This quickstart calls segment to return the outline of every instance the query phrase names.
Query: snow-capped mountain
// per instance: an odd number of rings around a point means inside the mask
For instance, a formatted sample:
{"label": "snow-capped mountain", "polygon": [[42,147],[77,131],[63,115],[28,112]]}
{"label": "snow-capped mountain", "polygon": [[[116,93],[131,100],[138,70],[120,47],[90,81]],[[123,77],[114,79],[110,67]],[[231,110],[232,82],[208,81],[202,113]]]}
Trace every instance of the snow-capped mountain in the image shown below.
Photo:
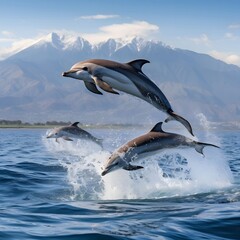
{"label": "snow-capped mountain", "polygon": [[240,96],[239,92],[240,84],[240,68],[215,59],[207,55],[185,50],[171,48],[158,41],[149,41],[139,38],[135,38],[130,41],[126,41],[119,39],[110,39],[94,46],[81,37],[52,33],[40,39],[30,46],[0,62],[0,118],[7,119],[20,119],[26,121],[40,121],[55,120],[74,121],[78,120],[85,123],[133,123],[141,119],[141,123],[154,123],[165,119],[166,115],[162,113],[149,104],[141,100],[123,93],[119,96],[106,93],[102,96],[96,95],[86,90],[84,84],[80,81],[62,77],[62,72],[68,70],[74,63],[91,58],[103,58],[123,62],[128,62],[135,59],[142,58],[149,60],[150,64],[144,65],[143,70],[162,90],[171,103],[174,110],[192,122],[198,113],[203,113],[211,121],[232,121],[240,119]]}

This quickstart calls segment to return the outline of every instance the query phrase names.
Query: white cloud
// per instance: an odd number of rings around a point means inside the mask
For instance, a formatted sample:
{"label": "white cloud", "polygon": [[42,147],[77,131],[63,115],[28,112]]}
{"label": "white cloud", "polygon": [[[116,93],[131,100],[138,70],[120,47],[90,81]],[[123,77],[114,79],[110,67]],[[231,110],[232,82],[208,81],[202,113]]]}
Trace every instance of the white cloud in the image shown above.
{"label": "white cloud", "polygon": [[83,16],[79,17],[78,19],[95,20],[99,20],[106,19],[117,18],[120,16],[118,15],[105,15],[97,14],[99,15],[95,15]]}
{"label": "white cloud", "polygon": [[197,45],[203,45],[208,46],[210,45],[210,41],[207,35],[205,34],[201,34],[201,36],[194,38],[190,38],[191,42],[192,41]]}
{"label": "white cloud", "polygon": [[217,59],[221,60],[229,64],[234,64],[240,66],[240,56],[236,54],[232,53],[221,52],[213,50],[209,54],[213,57]]}
{"label": "white cloud", "polygon": [[[89,34],[85,33],[79,33],[63,30],[62,31],[63,33],[72,35],[81,36],[92,43],[98,43],[106,40],[110,38],[122,38],[128,40],[132,38],[137,36],[150,39],[149,38],[154,39],[154,34],[158,33],[159,29],[158,25],[154,25],[144,21],[133,21],[135,22],[119,24],[115,24],[104,26],[98,29],[96,33]],[[5,46],[0,46],[0,59],[3,59],[29,46],[33,44],[42,37],[44,34],[43,32],[34,38],[30,39],[22,39],[6,37],[0,38],[0,42],[4,43]],[[62,32],[60,31],[55,31],[56,32]],[[7,34],[7,32],[4,33]],[[46,31],[45,33],[46,36]]]}
{"label": "white cloud", "polygon": [[159,27],[156,25],[151,24],[145,21],[135,21],[131,23],[114,24],[106,26],[99,28],[99,32],[91,34],[83,34],[83,37],[90,41],[90,42],[95,43],[100,42],[106,40],[110,38],[119,38],[130,39],[136,36],[147,38],[154,38],[154,35],[159,32]]}
{"label": "white cloud", "polygon": [[233,33],[229,33],[229,32],[225,34],[225,37],[228,39],[235,39],[236,38]]}
{"label": "white cloud", "polygon": [[229,55],[228,55],[226,59],[227,62],[230,63],[235,64],[239,64],[240,66],[240,56],[233,54]]}
{"label": "white cloud", "polygon": [[231,29],[239,29],[240,28],[240,24],[231,24],[233,25],[229,25],[228,28]]}
{"label": "white cloud", "polygon": [[0,33],[1,36],[2,34],[2,37],[0,37],[0,44],[1,42],[0,51],[0,59],[3,59],[7,57],[32,44],[37,41],[35,40],[37,39],[20,39],[16,37],[14,33],[6,30],[2,30]]}
{"label": "white cloud", "polygon": [[16,53],[21,50],[33,44],[38,40],[36,39],[0,39],[0,42],[7,42],[11,45],[8,47],[1,47],[0,50],[0,59],[3,59],[15,53]]}
{"label": "white cloud", "polygon": [[239,40],[240,37],[238,37],[240,36],[233,33],[229,33],[229,32],[225,34],[225,38],[227,38],[229,40]]}
{"label": "white cloud", "polygon": [[7,45],[8,44],[12,44],[16,39],[12,36],[14,36],[14,33],[7,31],[4,30],[0,32],[0,35],[2,35],[2,37],[0,37],[0,43]]}
{"label": "white cloud", "polygon": [[3,30],[2,32],[1,30],[1,35],[2,35],[6,37],[11,37],[15,34],[14,33],[9,31]]}
{"label": "white cloud", "polygon": [[13,38],[7,38],[3,37],[5,38],[0,38],[0,42],[3,43],[10,43],[15,41],[15,39]]}

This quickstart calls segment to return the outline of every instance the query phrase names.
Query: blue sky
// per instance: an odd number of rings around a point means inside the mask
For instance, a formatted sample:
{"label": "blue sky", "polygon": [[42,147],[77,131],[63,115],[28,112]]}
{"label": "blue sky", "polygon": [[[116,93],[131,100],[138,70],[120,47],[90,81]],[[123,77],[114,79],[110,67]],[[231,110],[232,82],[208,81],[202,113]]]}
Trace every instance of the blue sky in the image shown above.
{"label": "blue sky", "polygon": [[230,63],[236,64],[240,66],[240,0],[234,0],[135,0],[53,0],[0,0],[0,59],[8,56],[10,52],[20,48],[26,46],[39,37],[53,31],[65,32],[69,32],[80,35],[94,43],[102,41],[108,38],[127,38],[137,35],[149,39],[157,39],[173,47],[187,49],[202,53],[206,53]]}

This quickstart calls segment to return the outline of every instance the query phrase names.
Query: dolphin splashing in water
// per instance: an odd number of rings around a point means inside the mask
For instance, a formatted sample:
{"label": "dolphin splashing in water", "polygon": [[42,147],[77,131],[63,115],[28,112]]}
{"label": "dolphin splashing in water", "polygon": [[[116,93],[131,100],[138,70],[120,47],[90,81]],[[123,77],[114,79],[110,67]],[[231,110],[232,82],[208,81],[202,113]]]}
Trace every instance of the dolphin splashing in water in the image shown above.
{"label": "dolphin splashing in water", "polygon": [[122,168],[129,171],[136,170],[143,168],[142,166],[132,165],[131,166],[131,162],[137,159],[141,158],[145,156],[150,156],[154,154],[158,151],[175,148],[195,148],[196,151],[203,155],[203,147],[210,146],[214,147],[219,148],[218,146],[212,144],[206,143],[198,142],[179,134],[164,132],[162,129],[162,122],[160,122],[155,125],[151,131],[128,142],[112,153],[108,160],[104,170],[102,173],[102,177],[108,173]]}
{"label": "dolphin splashing in water", "polygon": [[158,109],[168,114],[170,116],[164,121],[167,122],[173,120],[178,121],[186,127],[189,132],[193,135],[192,127],[188,121],[173,111],[171,106],[169,102],[166,97],[156,84],[151,81],[142,71],[142,66],[150,61],[142,59],[138,59],[127,63],[121,63],[108,60],[98,59],[91,59],[81,62],[77,63],[68,71],[61,74],[65,77],[69,77],[81,80],[83,80],[85,85],[88,90],[96,94],[102,94],[97,87],[98,87],[107,92],[115,94],[120,94],[114,90],[118,90],[132,95],[142,99],[151,104]]}
{"label": "dolphin splashing in water", "polygon": [[101,146],[102,148],[102,139],[99,139],[95,137],[88,132],[78,127],[79,122],[75,122],[75,123],[68,125],[70,126],[65,126],[52,129],[49,133],[48,132],[47,138],[55,138],[56,140],[56,142],[58,142],[58,138],[62,138],[67,141],[73,141],[72,138],[81,139],[91,141]]}

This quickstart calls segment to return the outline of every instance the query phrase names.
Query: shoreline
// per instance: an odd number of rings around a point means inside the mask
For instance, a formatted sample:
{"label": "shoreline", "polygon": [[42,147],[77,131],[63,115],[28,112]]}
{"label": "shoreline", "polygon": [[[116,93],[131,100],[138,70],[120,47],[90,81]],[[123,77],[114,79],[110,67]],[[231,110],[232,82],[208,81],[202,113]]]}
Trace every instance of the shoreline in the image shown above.
{"label": "shoreline", "polygon": [[[82,124],[77,125],[81,128],[86,129],[135,129],[144,129],[149,128],[149,129],[153,126],[149,124],[138,125],[124,124],[101,124],[103,125],[97,124],[93,124],[89,125],[89,124],[84,125]],[[66,125],[44,125],[24,124],[19,124],[21,125],[15,124],[0,124],[0,129],[51,129],[60,127],[64,126],[68,126]],[[240,127],[238,126],[223,125],[219,125],[217,126],[213,126],[208,129],[207,130],[212,131],[240,131]],[[206,130],[202,126],[197,126],[196,125],[195,130]],[[173,130],[178,130],[181,128],[179,127],[174,127]]]}
{"label": "shoreline", "polygon": [[[94,128],[99,129],[113,129],[130,128],[144,128],[148,125],[131,125],[125,124],[127,125],[115,124],[117,125],[113,124],[93,125],[83,125],[79,124],[78,126],[81,128],[88,129]],[[61,127],[66,126],[68,125],[23,125],[18,125],[14,124],[12,125],[8,124],[10,125],[0,125],[0,129],[37,129],[49,129]]]}

